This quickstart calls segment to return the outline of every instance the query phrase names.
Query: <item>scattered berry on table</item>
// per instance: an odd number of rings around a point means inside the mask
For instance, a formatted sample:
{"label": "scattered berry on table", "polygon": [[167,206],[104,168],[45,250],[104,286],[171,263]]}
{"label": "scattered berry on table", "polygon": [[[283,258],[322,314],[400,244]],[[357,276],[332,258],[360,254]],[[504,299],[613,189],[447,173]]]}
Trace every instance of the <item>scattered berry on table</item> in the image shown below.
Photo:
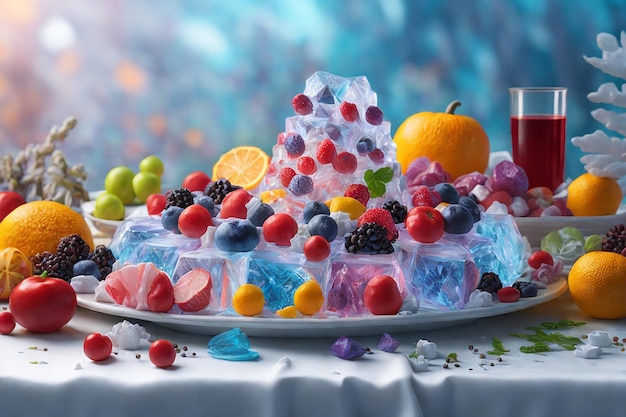
{"label": "scattered berry on table", "polygon": [[298,94],[293,97],[292,102],[292,106],[294,110],[297,114],[303,115],[307,115],[311,113],[313,109],[313,104],[309,97],[303,94]]}

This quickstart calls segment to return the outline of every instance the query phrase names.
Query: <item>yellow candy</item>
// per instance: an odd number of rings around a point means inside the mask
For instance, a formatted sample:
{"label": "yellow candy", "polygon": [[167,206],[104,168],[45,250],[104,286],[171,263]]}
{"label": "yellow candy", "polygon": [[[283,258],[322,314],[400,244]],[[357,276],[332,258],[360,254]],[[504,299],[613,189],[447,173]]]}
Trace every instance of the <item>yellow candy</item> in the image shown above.
{"label": "yellow candy", "polygon": [[271,203],[281,198],[285,198],[286,192],[284,189],[275,189],[273,190],[269,190],[265,191],[260,194],[261,201],[264,203]]}
{"label": "yellow candy", "polygon": [[310,279],[299,286],[294,293],[294,304],[296,309],[303,314],[308,315],[312,315],[318,312],[321,308],[324,302],[324,296],[321,287],[314,279]]}
{"label": "yellow candy", "polygon": [[297,316],[297,310],[295,306],[291,305],[276,311],[276,314],[283,318],[296,318]]}
{"label": "yellow candy", "polygon": [[337,196],[326,202],[326,204],[329,208],[331,213],[341,211],[349,214],[351,220],[356,220],[366,211],[366,207],[362,203],[355,199],[350,197],[341,196]]}

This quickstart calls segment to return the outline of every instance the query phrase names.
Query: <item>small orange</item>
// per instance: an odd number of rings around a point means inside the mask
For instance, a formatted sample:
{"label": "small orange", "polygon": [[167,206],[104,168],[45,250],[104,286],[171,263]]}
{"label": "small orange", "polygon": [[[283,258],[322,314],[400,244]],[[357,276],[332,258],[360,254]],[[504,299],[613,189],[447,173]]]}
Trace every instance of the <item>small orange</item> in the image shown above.
{"label": "small orange", "polygon": [[483,173],[487,167],[489,161],[490,147],[488,137],[481,125],[474,119],[468,116],[454,114],[455,108],[461,104],[457,101],[453,101],[444,112],[422,112],[411,115],[398,127],[393,139],[397,147],[397,158],[404,174],[412,162],[419,157],[426,156],[432,161],[438,161],[446,171],[454,178],[476,171]]}
{"label": "small orange", "polygon": [[614,178],[606,177],[599,177],[589,173],[584,173],[571,182],[567,190],[567,206],[575,216],[594,216],[611,215],[615,214],[621,203],[623,197],[620,185]]}
{"label": "small orange", "polygon": [[31,276],[33,272],[33,267],[31,261],[18,249],[11,247],[0,250],[0,300],[8,300],[10,294],[13,288],[19,284],[23,279]]}
{"label": "small orange", "polygon": [[254,316],[262,312],[265,304],[264,296],[262,290],[257,286],[253,284],[242,284],[235,292],[232,302],[232,306],[237,313],[246,316]]}
{"label": "small orange", "polygon": [[253,189],[258,186],[263,179],[269,166],[270,158],[262,149],[252,146],[240,146],[232,149],[222,155],[213,167],[212,178],[216,180],[221,178],[225,178],[234,185],[238,185],[248,190]]}
{"label": "small orange", "polygon": [[324,296],[321,287],[314,279],[310,279],[299,286],[294,293],[294,305],[299,312],[306,315],[311,315],[317,313],[321,308],[324,302]]}
{"label": "small orange", "polygon": [[88,225],[82,216],[71,208],[63,204],[51,201],[35,201],[21,205],[11,212],[0,224],[0,248],[16,247],[26,256],[30,258],[38,253],[46,251],[55,252],[60,240],[65,237],[73,234],[77,234],[82,237],[93,251],[94,246],[93,237]]}
{"label": "small orange", "polygon": [[601,319],[620,319],[626,317],[626,256],[612,252],[600,251],[593,251],[582,255],[573,265],[568,277],[569,291],[576,305],[589,316]]}

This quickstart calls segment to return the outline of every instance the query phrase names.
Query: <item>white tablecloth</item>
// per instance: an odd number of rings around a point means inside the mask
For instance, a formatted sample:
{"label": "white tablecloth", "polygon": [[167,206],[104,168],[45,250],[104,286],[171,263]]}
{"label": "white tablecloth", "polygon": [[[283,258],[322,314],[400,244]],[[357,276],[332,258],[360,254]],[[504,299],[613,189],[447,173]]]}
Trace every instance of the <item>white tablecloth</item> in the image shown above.
{"label": "white tablecloth", "polygon": [[[598,321],[585,317],[566,294],[560,298],[524,311],[476,321],[460,327],[392,335],[402,343],[395,354],[377,350],[378,336],[356,338],[374,352],[354,361],[341,360],[327,352],[334,339],[278,339],[250,337],[252,347],[261,354],[256,362],[229,362],[212,358],[205,352],[209,336],[181,333],[148,323],[142,323],[154,339],[166,338],[189,350],[177,356],[174,366],[168,369],[156,369],[148,360],[148,342],[137,351],[121,350],[105,362],[93,363],[82,352],[83,338],[91,332],[105,332],[122,319],[79,308],[73,320],[59,332],[37,336],[18,327],[11,335],[0,335],[0,416],[186,416],[254,416],[281,417],[310,416],[535,416],[601,416],[622,415],[626,407],[626,353],[618,346],[607,348],[599,359],[578,359],[569,351],[554,351],[543,354],[523,354],[518,349],[529,342],[509,335],[513,333],[530,333],[525,327],[562,319],[587,321],[586,325],[561,332],[579,337],[595,330],[603,330],[621,340],[626,337],[626,320]],[[439,358],[432,360],[427,372],[416,372],[407,357],[419,339],[427,339],[438,344]],[[500,339],[508,351],[500,363],[494,355],[484,360],[478,355],[492,349],[493,337]],[[459,356],[458,366],[443,367],[445,356],[454,352]],[[478,349],[476,353],[469,349],[469,344]]]}

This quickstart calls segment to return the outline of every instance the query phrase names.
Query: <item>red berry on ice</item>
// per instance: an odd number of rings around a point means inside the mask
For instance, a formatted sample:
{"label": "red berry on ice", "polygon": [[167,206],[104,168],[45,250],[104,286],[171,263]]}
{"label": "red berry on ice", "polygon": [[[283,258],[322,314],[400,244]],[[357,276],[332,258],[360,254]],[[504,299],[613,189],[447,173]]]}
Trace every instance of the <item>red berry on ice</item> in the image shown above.
{"label": "red berry on ice", "polygon": [[291,180],[296,174],[296,172],[293,168],[289,167],[284,167],[280,169],[279,175],[281,183],[284,187],[288,187]]}
{"label": "red berry on ice", "polygon": [[331,163],[337,154],[335,144],[329,139],[325,139],[319,143],[317,148],[316,157],[318,161],[322,164],[327,164]]}
{"label": "red berry on ice", "polygon": [[435,207],[441,202],[441,198],[439,194],[435,191],[424,185],[419,185],[421,186],[416,187],[412,197],[412,203],[414,207],[423,206]]}
{"label": "red berry on ice", "polygon": [[294,110],[297,114],[303,115],[307,115],[311,113],[313,109],[313,105],[309,97],[303,94],[298,94],[292,98],[292,106]]}
{"label": "red berry on ice", "polygon": [[305,175],[311,175],[317,171],[317,166],[315,161],[312,157],[306,156],[300,156],[297,161],[297,167],[300,172]]}
{"label": "red berry on ice", "polygon": [[359,119],[359,115],[357,106],[353,103],[345,101],[341,103],[339,109],[343,118],[348,122],[353,122]]}
{"label": "red berry on ice", "polygon": [[366,185],[360,184],[350,184],[344,192],[344,196],[353,198],[359,201],[364,206],[366,206],[370,198],[370,194],[368,189]]}
{"label": "red berry on ice", "polygon": [[387,238],[390,242],[394,242],[398,236],[398,231],[393,220],[391,213],[383,208],[372,208],[366,210],[359,218],[357,222],[357,227],[359,227],[363,224],[368,223],[375,223],[380,225],[384,227],[387,231]]}
{"label": "red berry on ice", "polygon": [[332,161],[332,165],[335,170],[340,173],[345,174],[351,174],[356,171],[357,165],[357,160],[356,156],[348,152],[341,152],[335,156],[335,157]]}
{"label": "red berry on ice", "polygon": [[368,156],[373,163],[378,164],[379,164],[383,162],[385,157],[384,153],[381,149],[377,148],[368,154]]}
{"label": "red berry on ice", "polygon": [[379,125],[382,123],[383,119],[383,112],[376,106],[371,106],[367,108],[365,117],[367,122],[372,125]]}

